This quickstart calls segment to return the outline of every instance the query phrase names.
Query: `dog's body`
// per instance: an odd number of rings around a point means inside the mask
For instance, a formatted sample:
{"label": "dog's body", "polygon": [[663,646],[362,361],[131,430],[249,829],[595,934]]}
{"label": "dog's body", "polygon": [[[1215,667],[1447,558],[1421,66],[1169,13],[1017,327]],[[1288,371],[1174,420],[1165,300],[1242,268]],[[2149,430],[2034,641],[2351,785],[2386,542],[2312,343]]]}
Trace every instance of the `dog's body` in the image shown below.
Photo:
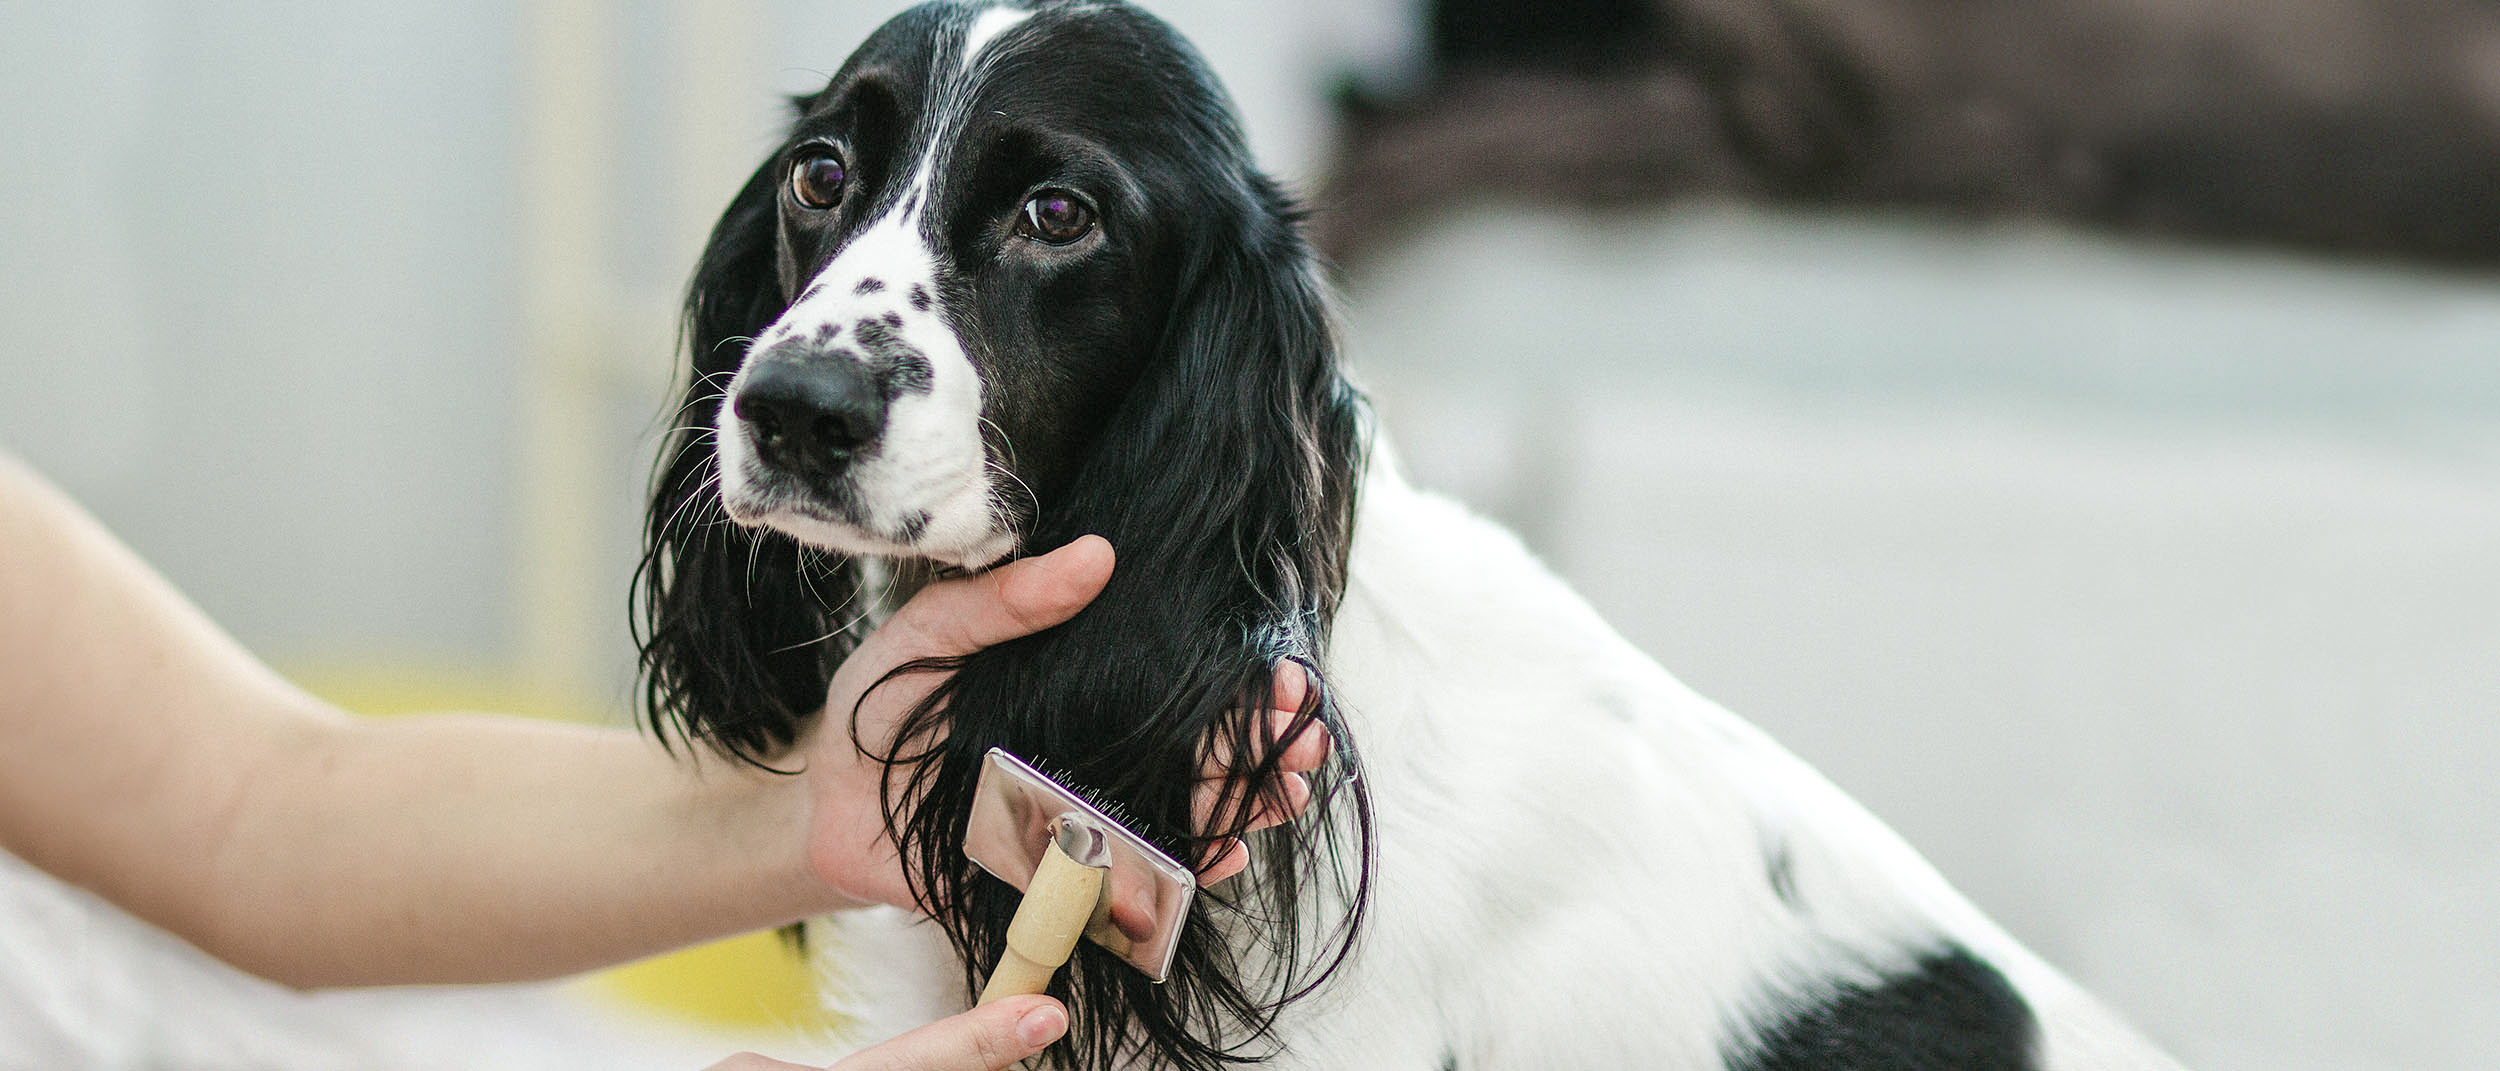
{"label": "dog's body", "polygon": [[[1377,461],[1360,512],[1349,586],[1328,653],[1329,682],[1366,752],[1362,770],[1377,799],[1380,859],[1371,926],[1348,970],[1284,1021],[1279,1069],[1865,1069],[1869,1071],[2176,1067],[2091,999],[1985,919],[1888,828],[1756,729],[1684,687],[1615,632],[1505,532],[1449,501],[1408,487]],[[845,1005],[875,1038],[964,1008],[964,996],[942,934],[902,911],[878,911],[826,920],[821,930]],[[934,964],[892,976],[894,963]]]}
{"label": "dog's body", "polygon": [[822,928],[868,1037],[961,1009],[1013,897],[955,857],[971,758],[993,743],[1034,754],[1117,799],[1178,850],[1193,851],[1186,782],[1235,710],[1263,708],[1272,658],[1312,662],[1325,687],[1303,715],[1327,720],[1356,768],[1302,825],[1260,843],[1263,865],[1205,903],[1184,939],[1179,980],[1157,990],[1093,949],[1072,968],[1083,1059],[1140,1066],[1264,1054],[1285,1068],[2070,1069],[2174,1066],[1985,920],[1886,828],[1756,731],[1679,686],[1493,526],[1407,486],[1367,444],[1357,402],[1338,371],[1290,209],[1252,169],[1204,65],[1160,23],[1116,3],[1048,3],[1035,8],[927,4],[881,29],[802,111],[796,130],[722,219],[690,302],[698,430],[674,445],[654,504],[649,659],[657,715],[729,751],[764,758],[790,743],[868,609],[908,593],[847,554],[971,569],[1090,530],[1109,535],[1122,554],[1111,588],[1070,624],[963,661],[944,690],[946,737],[888,813],[937,925],[894,911],[862,912]]}

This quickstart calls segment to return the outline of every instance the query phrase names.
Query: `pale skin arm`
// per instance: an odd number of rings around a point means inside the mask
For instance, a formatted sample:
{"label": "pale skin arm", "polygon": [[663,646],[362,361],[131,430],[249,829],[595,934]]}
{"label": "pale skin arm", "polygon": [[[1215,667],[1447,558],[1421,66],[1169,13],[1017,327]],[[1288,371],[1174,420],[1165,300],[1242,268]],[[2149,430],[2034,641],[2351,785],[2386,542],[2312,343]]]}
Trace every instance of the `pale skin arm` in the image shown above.
{"label": "pale skin arm", "polygon": [[[707,757],[673,759],[636,732],[477,716],[355,720],[296,689],[250,656],[66,498],[10,459],[0,456],[0,771],[0,846],[251,972],[297,987],[550,978],[874,900],[901,901],[891,850],[854,836],[876,813],[830,733],[811,747],[808,777],[776,776]],[[1088,602],[1109,576],[1110,549],[1096,540],[923,593],[860,652],[889,662],[963,652],[1060,622]],[[1316,734],[1292,745],[1288,766],[1315,768],[1326,746]],[[909,701],[904,689],[880,689],[864,717]],[[847,711],[859,686],[837,678],[831,705]],[[1236,856],[1208,869],[1210,881],[1241,867]]]}
{"label": "pale skin arm", "polygon": [[786,923],[842,902],[810,872],[805,854],[809,800],[802,780],[673,759],[633,732],[478,716],[356,721],[296,689],[251,657],[78,508],[19,465],[0,457],[0,740],[0,846],[247,970],[295,987],[556,977],[718,936]]}

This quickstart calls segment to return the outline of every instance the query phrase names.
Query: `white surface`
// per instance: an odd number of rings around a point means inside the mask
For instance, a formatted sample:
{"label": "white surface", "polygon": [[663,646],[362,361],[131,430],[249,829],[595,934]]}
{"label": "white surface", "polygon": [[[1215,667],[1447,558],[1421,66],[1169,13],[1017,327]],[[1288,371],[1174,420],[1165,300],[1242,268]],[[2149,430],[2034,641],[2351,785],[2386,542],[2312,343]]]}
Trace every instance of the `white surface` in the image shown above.
{"label": "white surface", "polygon": [[582,1068],[682,1071],[721,1059],[736,1048],[598,1010],[552,986],[395,988],[302,993],[244,974],[0,852],[0,1071],[428,1071],[449,1067],[527,1071]]}

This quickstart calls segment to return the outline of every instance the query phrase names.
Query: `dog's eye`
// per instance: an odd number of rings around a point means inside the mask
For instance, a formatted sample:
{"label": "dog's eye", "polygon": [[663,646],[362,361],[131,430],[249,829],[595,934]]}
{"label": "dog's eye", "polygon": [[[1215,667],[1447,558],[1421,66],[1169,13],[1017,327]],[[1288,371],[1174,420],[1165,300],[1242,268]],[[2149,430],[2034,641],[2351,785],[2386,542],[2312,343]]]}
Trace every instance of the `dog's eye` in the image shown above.
{"label": "dog's eye", "polygon": [[1066,245],[1084,237],[1095,227],[1094,211],[1085,201],[1067,190],[1046,189],[1032,196],[1025,204],[1016,229],[1023,236],[1052,245]]}
{"label": "dog's eye", "polygon": [[816,210],[828,209],[836,205],[841,198],[847,173],[840,159],[832,154],[819,151],[800,157],[793,162],[788,176],[792,197],[802,206]]}

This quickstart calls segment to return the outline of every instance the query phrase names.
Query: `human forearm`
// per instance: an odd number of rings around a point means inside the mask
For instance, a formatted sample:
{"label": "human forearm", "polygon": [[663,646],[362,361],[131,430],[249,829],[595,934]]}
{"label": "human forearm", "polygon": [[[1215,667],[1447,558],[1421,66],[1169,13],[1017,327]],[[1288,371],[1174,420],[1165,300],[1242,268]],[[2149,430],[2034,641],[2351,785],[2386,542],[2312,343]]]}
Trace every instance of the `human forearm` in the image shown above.
{"label": "human forearm", "polygon": [[807,801],[800,781],[711,761],[678,761],[631,732],[473,716],[443,716],[321,727],[281,746],[278,759],[292,774],[260,778],[238,807],[205,897],[227,907],[200,940],[213,952],[261,974],[299,985],[502,980],[562,975],[726,934],[784,923],[841,905],[808,871],[804,854]]}
{"label": "human forearm", "polygon": [[167,929],[187,935],[197,929],[199,866],[219,840],[255,754],[267,751],[281,729],[340,717],[284,683],[243,652],[89,517],[32,474],[0,455],[0,740],[0,846]]}
{"label": "human forearm", "polygon": [[795,779],[670,758],[635,733],[480,717],[358,722],[313,699],[264,668],[60,493],[0,455],[0,846],[246,968],[297,985],[503,979],[558,974],[834,907],[829,891],[804,879],[804,794]]}

